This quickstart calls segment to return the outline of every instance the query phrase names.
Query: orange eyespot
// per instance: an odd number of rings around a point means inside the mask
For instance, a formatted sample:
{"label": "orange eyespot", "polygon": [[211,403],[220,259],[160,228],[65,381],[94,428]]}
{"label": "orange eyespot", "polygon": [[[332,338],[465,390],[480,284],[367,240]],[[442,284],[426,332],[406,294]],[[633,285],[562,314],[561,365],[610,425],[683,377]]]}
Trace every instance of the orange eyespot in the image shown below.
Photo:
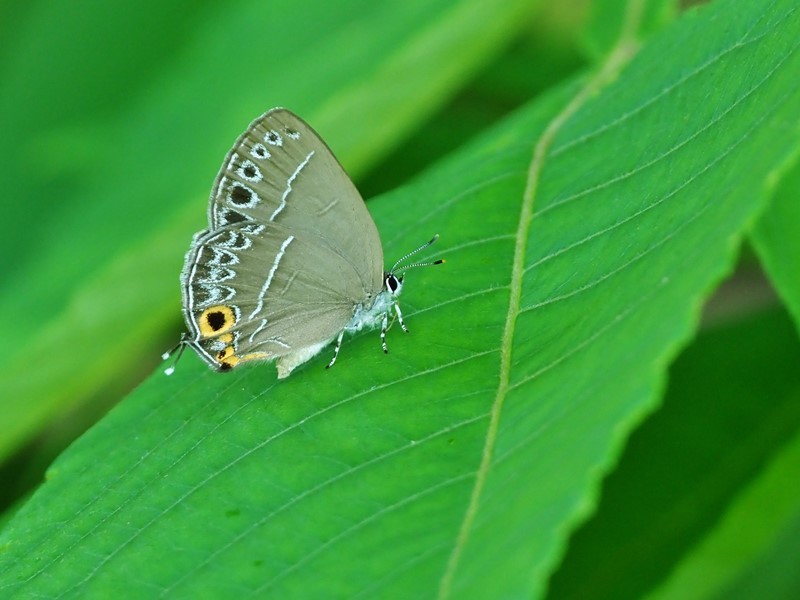
{"label": "orange eyespot", "polygon": [[233,309],[231,307],[223,305],[217,305],[205,309],[200,315],[197,320],[199,330],[202,337],[213,337],[224,333],[235,325],[236,319]]}
{"label": "orange eyespot", "polygon": [[220,370],[230,370],[239,363],[239,358],[232,354],[220,362]]}

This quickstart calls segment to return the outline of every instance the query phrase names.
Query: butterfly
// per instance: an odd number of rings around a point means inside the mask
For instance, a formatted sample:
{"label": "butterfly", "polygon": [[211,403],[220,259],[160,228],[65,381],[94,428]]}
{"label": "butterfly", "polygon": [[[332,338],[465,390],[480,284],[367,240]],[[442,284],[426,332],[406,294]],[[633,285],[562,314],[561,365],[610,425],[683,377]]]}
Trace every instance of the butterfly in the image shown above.
{"label": "butterfly", "polygon": [[[400,265],[437,241],[438,236],[398,260],[388,271],[383,271],[383,251],[377,228],[354,184],[326,144],[310,126],[287,109],[274,108],[252,122],[226,156],[211,190],[207,229],[194,235],[180,276],[183,312],[187,330],[174,350],[164,354],[165,360],[178,348],[176,362],[186,347],[192,348],[210,367],[224,372],[247,362],[276,360],[279,380],[286,377],[336,339],[336,344],[329,368],[336,362],[344,334],[380,325],[383,352],[388,352],[385,338],[390,318],[394,312],[403,330],[407,332],[397,300],[403,286],[403,272],[410,268],[440,264],[445,260]],[[174,363],[165,373],[174,372]]]}

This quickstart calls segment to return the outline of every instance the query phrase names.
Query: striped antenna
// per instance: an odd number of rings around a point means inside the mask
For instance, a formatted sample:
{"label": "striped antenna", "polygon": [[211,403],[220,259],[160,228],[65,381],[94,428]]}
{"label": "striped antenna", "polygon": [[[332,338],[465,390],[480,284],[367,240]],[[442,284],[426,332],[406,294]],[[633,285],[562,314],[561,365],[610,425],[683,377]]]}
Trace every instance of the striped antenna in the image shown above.
{"label": "striped antenna", "polygon": [[435,264],[440,264],[444,262],[444,260],[440,260],[427,263],[416,263],[402,267],[399,271],[396,271],[397,267],[403,262],[414,255],[429,247],[439,239],[439,235],[437,233],[431,240],[400,258],[389,271],[389,273],[401,272],[410,268],[421,266],[427,266]]}

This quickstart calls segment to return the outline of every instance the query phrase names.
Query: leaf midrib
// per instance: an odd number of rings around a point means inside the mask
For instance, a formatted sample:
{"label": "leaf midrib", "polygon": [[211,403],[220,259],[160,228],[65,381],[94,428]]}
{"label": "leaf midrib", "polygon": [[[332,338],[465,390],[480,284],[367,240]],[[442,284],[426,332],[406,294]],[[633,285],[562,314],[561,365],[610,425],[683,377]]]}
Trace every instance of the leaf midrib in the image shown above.
{"label": "leaf midrib", "polygon": [[611,82],[632,58],[638,49],[635,35],[641,22],[644,7],[643,0],[630,0],[626,10],[625,21],[619,40],[599,70],[578,91],[572,99],[549,123],[535,144],[523,194],[516,236],[510,286],[509,303],[500,348],[500,360],[497,389],[491,409],[484,446],[469,501],[460,525],[459,531],[439,584],[438,598],[442,600],[451,596],[453,581],[471,533],[493,458],[501,414],[510,388],[511,362],[516,320],[520,313],[523,280],[525,273],[525,259],[533,212],[540,176],[548,151],[552,145],[556,135],[567,121],[593,96],[604,86]]}

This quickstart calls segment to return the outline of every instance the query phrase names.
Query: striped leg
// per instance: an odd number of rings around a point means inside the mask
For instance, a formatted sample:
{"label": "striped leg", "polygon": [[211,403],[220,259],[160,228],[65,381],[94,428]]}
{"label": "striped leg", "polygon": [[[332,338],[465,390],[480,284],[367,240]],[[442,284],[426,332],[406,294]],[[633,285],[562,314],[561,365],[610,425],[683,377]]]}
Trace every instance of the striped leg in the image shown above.
{"label": "striped leg", "polygon": [[339,335],[337,339],[333,357],[329,363],[326,367],[326,369],[332,367],[337,359],[343,338],[344,330],[342,330]]}
{"label": "striped leg", "polygon": [[388,326],[388,312],[384,314],[382,322],[381,335],[381,340],[382,346],[384,353],[388,353],[387,345],[385,339],[386,333]]}
{"label": "striped leg", "polygon": [[405,333],[408,333],[409,331],[404,322],[403,319],[401,311],[399,307],[399,303],[395,302],[394,304],[394,308],[398,318],[400,324],[402,329]]}

